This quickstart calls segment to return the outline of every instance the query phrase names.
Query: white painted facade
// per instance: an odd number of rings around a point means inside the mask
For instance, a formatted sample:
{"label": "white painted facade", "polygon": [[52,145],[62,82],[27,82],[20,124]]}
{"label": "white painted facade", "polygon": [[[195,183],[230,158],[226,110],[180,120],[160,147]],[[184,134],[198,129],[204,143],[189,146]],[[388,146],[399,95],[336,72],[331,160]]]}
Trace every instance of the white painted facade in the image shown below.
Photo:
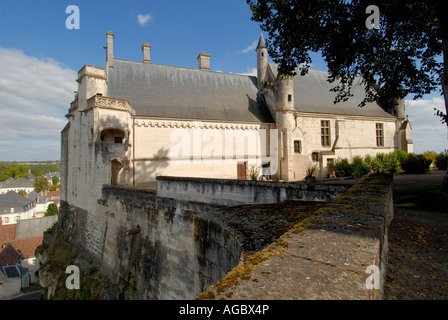
{"label": "white painted facade", "polygon": [[[378,110],[374,115],[350,114],[340,114],[336,111],[322,112],[318,109],[305,111],[295,108],[304,96],[297,94],[295,85],[296,77],[277,75],[272,64],[267,63],[267,49],[261,39],[257,51],[258,76],[254,82],[274,121],[264,122],[206,119],[178,117],[174,113],[168,117],[139,115],[129,100],[109,97],[109,72],[114,68],[113,45],[114,36],[109,31],[108,38],[106,68],[102,68],[86,65],[79,71],[77,80],[79,87],[67,115],[69,121],[62,133],[61,200],[94,213],[97,202],[102,196],[102,185],[107,184],[141,186],[154,184],[156,177],[160,175],[238,179],[238,164],[245,164],[246,171],[250,164],[269,165],[273,179],[287,181],[304,180],[305,169],[310,163],[319,166],[319,176],[325,177],[327,163],[332,159],[387,153],[400,149],[412,152],[411,128],[404,116],[404,109],[396,111],[397,117]],[[214,74],[209,68],[209,54],[200,54],[198,72]],[[142,69],[135,68],[136,72],[143,72],[143,65],[152,64],[149,56],[150,44],[144,44]],[[324,144],[322,138],[323,123],[328,134]],[[380,128],[381,141],[378,143],[378,128]],[[400,102],[397,108],[404,108],[404,104]]]}

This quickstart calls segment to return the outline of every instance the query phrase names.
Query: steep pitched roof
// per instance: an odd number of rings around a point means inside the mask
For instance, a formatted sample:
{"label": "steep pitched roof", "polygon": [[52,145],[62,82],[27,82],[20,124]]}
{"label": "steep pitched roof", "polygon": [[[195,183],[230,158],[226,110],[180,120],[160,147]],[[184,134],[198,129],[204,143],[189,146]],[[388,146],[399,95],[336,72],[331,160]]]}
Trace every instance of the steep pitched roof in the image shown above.
{"label": "steep pitched roof", "polygon": [[13,191],[10,191],[5,194],[0,195],[0,213],[10,212],[10,208],[13,207],[15,208],[15,212],[23,212],[26,205],[33,203],[33,200],[26,198],[23,196]]}
{"label": "steep pitched roof", "polygon": [[[304,76],[300,76],[300,71],[296,70],[297,74],[294,78],[294,107],[296,111],[310,113],[338,114],[345,115],[367,116],[378,117],[393,118],[393,116],[385,111],[377,103],[368,103],[363,107],[358,107],[359,103],[363,100],[365,93],[364,88],[359,81],[354,84],[353,91],[354,96],[347,101],[334,104],[334,99],[337,93],[329,91],[337,84],[328,82],[328,72],[319,70],[309,69],[308,73]],[[268,64],[275,78],[278,73],[278,65],[274,63],[268,63]]]}
{"label": "steep pitched roof", "polygon": [[256,77],[244,75],[232,74],[191,69],[155,64],[115,59],[113,68],[109,69],[108,80],[108,97],[123,99],[130,101],[137,116],[147,116],[177,118],[248,122],[274,122],[267,108],[263,97],[258,94],[257,82]]}
{"label": "steep pitched roof", "polygon": [[263,34],[261,34],[260,37],[257,47],[257,49],[262,48],[266,48],[265,40],[264,39]]}
{"label": "steep pitched roof", "polygon": [[4,249],[0,252],[0,269],[5,266],[10,265],[14,265],[20,260],[22,256],[21,255],[14,247],[14,246],[8,243]]}
{"label": "steep pitched roof", "polygon": [[23,258],[26,258],[35,256],[35,251],[41,244],[42,246],[43,236],[37,236],[39,237],[34,237],[22,239],[19,239],[11,241],[11,245],[13,245]]}

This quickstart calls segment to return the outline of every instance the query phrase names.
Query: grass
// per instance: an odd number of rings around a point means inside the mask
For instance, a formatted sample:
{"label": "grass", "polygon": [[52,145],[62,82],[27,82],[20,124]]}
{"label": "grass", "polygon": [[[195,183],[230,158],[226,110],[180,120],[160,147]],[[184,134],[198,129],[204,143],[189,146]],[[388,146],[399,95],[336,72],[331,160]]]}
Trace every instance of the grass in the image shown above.
{"label": "grass", "polygon": [[425,186],[412,187],[399,189],[393,191],[394,197],[394,206],[399,207],[425,211],[438,212],[443,212],[448,213],[448,195],[441,192],[439,185],[429,185]]}

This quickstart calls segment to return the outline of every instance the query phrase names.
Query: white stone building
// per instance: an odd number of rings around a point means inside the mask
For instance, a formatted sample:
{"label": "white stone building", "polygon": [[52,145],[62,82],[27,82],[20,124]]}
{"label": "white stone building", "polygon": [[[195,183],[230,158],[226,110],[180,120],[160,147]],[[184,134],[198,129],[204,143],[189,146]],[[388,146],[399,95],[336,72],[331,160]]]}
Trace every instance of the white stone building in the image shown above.
{"label": "white stone building", "polygon": [[16,224],[20,220],[36,218],[36,201],[25,197],[13,191],[9,191],[4,194],[0,194],[0,218],[3,225]]}
{"label": "white stone building", "polygon": [[106,68],[86,65],[78,72],[78,90],[66,116],[69,121],[62,133],[61,200],[83,208],[94,208],[96,200],[101,198],[102,184],[117,184],[140,186],[152,184],[159,175],[240,179],[246,178],[250,164],[255,164],[274,179],[287,181],[304,180],[306,167],[310,164],[318,165],[320,176],[326,177],[328,162],[339,157],[350,158],[357,155],[374,155],[380,152],[386,153],[401,149],[412,153],[411,128],[405,116],[404,101],[400,101],[389,113],[375,103],[369,103],[363,108],[357,107],[364,95],[364,88],[359,84],[353,90],[355,96],[346,102],[333,104],[335,93],[329,91],[334,85],[327,82],[328,73],[311,69],[306,76],[291,77],[278,74],[278,65],[268,62],[268,53],[262,35],[257,48],[257,77],[210,71],[210,54],[200,53],[198,57],[199,69],[189,69],[152,63],[150,56],[151,45],[145,43],[142,47],[143,61],[131,61],[115,58],[113,54],[114,34],[108,31]]}
{"label": "white stone building", "polygon": [[18,193],[19,191],[23,191],[27,193],[27,194],[33,191],[34,187],[35,179],[31,177],[31,173],[29,173],[27,178],[18,179],[10,178],[5,181],[1,182],[0,183],[0,194],[4,194],[10,191],[13,191]]}

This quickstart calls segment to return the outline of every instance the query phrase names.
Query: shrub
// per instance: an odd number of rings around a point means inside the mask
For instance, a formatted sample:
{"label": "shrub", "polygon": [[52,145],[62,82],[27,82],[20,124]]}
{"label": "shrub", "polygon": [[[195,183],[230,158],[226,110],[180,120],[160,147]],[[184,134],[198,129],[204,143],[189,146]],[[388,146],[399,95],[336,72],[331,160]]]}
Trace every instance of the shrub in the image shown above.
{"label": "shrub", "polygon": [[258,166],[253,164],[252,164],[249,166],[248,175],[249,180],[255,181],[259,180],[260,170]]}
{"label": "shrub", "polygon": [[352,174],[357,177],[361,177],[369,173],[370,171],[369,167],[368,167],[363,159],[359,156],[355,156],[353,159],[352,164],[353,169]]}
{"label": "shrub", "polygon": [[310,178],[315,177],[315,176],[317,173],[317,165],[312,165],[311,163],[307,165],[306,172],[306,178]]}
{"label": "shrub", "polygon": [[56,205],[57,204],[51,203],[48,207],[45,213],[44,212],[44,216],[53,216],[58,214],[58,209]]}
{"label": "shrub", "polygon": [[398,158],[394,153],[386,154],[382,153],[378,153],[372,162],[372,169],[380,173],[394,173],[399,171],[400,169]]}
{"label": "shrub", "polygon": [[344,158],[344,159],[339,158],[334,162],[333,167],[337,177],[352,176],[354,166],[351,164],[350,164],[348,160]]}
{"label": "shrub", "polygon": [[431,163],[435,163],[436,159],[437,159],[438,155],[435,151],[426,151],[422,154],[425,159],[431,160]]}
{"label": "shrub", "polygon": [[418,155],[411,153],[410,152],[406,158],[401,160],[400,165],[401,163],[401,168],[407,173],[423,173],[427,172],[432,161],[430,159],[426,159],[423,155]]}
{"label": "shrub", "polygon": [[435,165],[436,165],[438,169],[443,170],[447,170],[448,162],[448,150],[443,151],[445,152],[440,153],[437,157],[435,161]]}

